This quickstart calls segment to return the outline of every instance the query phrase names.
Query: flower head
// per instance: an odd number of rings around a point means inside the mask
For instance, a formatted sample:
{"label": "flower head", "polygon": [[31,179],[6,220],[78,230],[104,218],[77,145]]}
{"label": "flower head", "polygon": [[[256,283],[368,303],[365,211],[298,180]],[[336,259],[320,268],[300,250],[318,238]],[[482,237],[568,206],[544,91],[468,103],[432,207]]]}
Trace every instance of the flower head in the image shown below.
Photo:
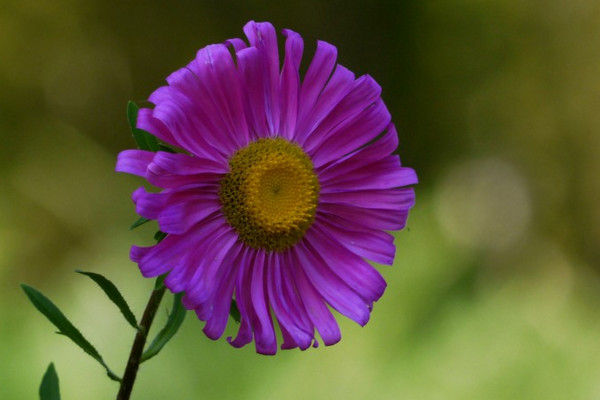
{"label": "flower head", "polygon": [[254,340],[258,353],[273,354],[278,350],[273,317],[280,325],[284,349],[298,347],[302,349],[317,345],[316,331],[327,346],[337,342],[342,338],[331,308],[364,326],[368,322],[373,303],[382,295],[387,284],[377,270],[365,260],[391,265],[396,251],[389,231],[402,229],[415,199],[413,189],[406,186],[418,183],[413,169],[402,167],[398,156],[391,154],[397,149],[397,134],[388,111],[380,96],[381,88],[369,75],[358,77],[336,62],[336,47],[320,40],[304,78],[298,73],[304,45],[301,36],[285,29],[285,54],[280,67],[276,33],[272,24],[250,22],[243,28],[249,42],[233,39],[201,49],[193,61],[167,78],[168,85],[158,88],[148,99],[155,107],[139,110],[137,126],[185,152],[179,153],[127,150],[120,153],[116,170],[144,177],[161,191],[153,194],[140,187],[133,195],[136,211],[145,218],[156,219],[166,238],[153,247],[132,247],[131,256],[146,278],[168,273],[164,283],[173,292],[185,292],[183,304],[205,322],[204,333],[213,340],[221,337],[226,327],[231,300],[235,299],[242,319],[236,337],[227,340],[238,348]]}

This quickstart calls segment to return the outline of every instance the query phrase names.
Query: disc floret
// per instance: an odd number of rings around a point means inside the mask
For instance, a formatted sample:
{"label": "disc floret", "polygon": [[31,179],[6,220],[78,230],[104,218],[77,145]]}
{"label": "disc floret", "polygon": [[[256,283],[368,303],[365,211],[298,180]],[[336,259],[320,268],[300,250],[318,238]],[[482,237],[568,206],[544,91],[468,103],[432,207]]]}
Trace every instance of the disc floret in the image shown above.
{"label": "disc floret", "polygon": [[219,196],[226,219],[248,246],[271,251],[283,251],[297,243],[314,221],[319,191],[319,183],[311,160],[298,145],[279,137],[258,139],[238,151],[229,159],[229,171],[221,182]]}

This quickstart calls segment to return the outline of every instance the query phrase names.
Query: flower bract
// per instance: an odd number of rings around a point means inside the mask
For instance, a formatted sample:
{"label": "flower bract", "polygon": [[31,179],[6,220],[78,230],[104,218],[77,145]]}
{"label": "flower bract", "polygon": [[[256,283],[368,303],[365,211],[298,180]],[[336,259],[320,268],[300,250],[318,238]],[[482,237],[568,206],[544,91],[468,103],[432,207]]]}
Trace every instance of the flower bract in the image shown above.
{"label": "flower bract", "polygon": [[[135,190],[133,198],[138,215],[157,221],[166,238],[152,247],[132,246],[131,257],[146,278],[167,274],[164,283],[173,293],[184,292],[183,304],[205,322],[204,333],[214,340],[224,335],[231,302],[235,298],[241,319],[237,334],[227,340],[237,348],[254,341],[258,353],[275,354],[280,340],[282,349],[318,346],[317,334],[326,346],[339,342],[341,335],[333,310],[363,325],[368,322],[374,302],[382,296],[387,283],[371,262],[392,265],[395,254],[394,237],[388,232],[402,229],[415,199],[411,185],[418,183],[414,170],[403,166],[395,152],[398,145],[397,133],[381,95],[381,88],[370,75],[358,76],[337,63],[337,49],[320,40],[304,75],[299,72],[304,46],[300,34],[284,29],[285,45],[281,62],[276,32],[272,24],[250,22],[243,29],[248,40],[234,39],[202,48],[189,64],[168,76],[166,86],[160,87],[148,98],[153,107],[139,109],[137,126],[180,152],[126,150],[119,154],[116,170],[141,176],[160,191]],[[281,337],[278,341],[275,323],[279,326]]]}

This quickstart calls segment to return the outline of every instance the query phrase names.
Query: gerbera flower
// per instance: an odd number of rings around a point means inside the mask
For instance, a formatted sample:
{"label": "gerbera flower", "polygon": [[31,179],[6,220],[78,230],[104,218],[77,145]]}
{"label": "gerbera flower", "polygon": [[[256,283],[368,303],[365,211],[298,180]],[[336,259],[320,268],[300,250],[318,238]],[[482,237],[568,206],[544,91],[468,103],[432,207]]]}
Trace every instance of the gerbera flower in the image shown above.
{"label": "gerbera flower", "polygon": [[162,141],[185,151],[180,153],[127,150],[119,154],[116,170],[138,175],[164,190],[153,194],[140,187],[132,196],[138,213],[145,218],[156,219],[166,238],[153,247],[132,247],[131,256],[146,278],[168,273],[164,284],[173,292],[185,292],[183,304],[205,322],[204,333],[213,340],[223,336],[232,299],[236,300],[241,319],[237,336],[227,340],[237,348],[255,340],[257,353],[274,354],[277,350],[274,318],[282,331],[282,349],[317,347],[316,331],[326,346],[339,342],[341,334],[331,308],[364,326],[368,322],[373,303],[383,295],[386,284],[379,272],[365,260],[392,265],[395,253],[392,234],[384,232],[402,229],[414,200],[414,190],[405,186],[418,182],[413,169],[402,167],[398,156],[390,154],[397,149],[397,134],[388,111],[380,97],[381,88],[369,75],[358,77],[336,62],[336,47],[320,40],[303,80],[298,73],[304,42],[298,33],[284,29],[285,53],[281,69],[276,33],[272,24],[250,22],[243,28],[249,43],[235,39],[202,48],[192,62],[168,76],[167,85],[159,88],[148,98],[154,107],[139,110],[137,127],[153,134]]}

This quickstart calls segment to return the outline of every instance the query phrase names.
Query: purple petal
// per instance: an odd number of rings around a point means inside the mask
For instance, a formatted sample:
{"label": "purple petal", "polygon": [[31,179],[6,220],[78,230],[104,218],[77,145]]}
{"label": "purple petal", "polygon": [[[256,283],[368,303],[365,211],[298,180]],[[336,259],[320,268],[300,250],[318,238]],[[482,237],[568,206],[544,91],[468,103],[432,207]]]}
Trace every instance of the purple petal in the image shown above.
{"label": "purple petal", "polygon": [[[189,257],[184,260],[189,263],[185,277],[185,289],[186,294],[182,299],[183,303],[190,309],[195,309],[197,313],[202,320],[206,320],[212,312],[211,305],[209,301],[216,289],[214,281],[218,281],[223,271],[221,267],[235,245],[238,238],[236,233],[225,223],[220,218],[220,224],[213,231],[210,236],[196,242],[195,248],[191,250]],[[201,311],[205,312],[201,317]]]}
{"label": "purple petal", "polygon": [[228,169],[227,165],[210,159],[200,158],[179,153],[160,152],[156,153],[153,160],[147,167],[146,176],[149,182],[158,187],[165,188],[177,188],[193,184],[198,185],[216,185]]}
{"label": "purple petal", "polygon": [[188,289],[191,277],[196,273],[203,259],[205,259],[204,254],[210,247],[210,245],[219,232],[223,230],[227,227],[222,218],[218,216],[211,219],[208,219],[201,224],[195,227],[193,231],[185,235],[190,244],[190,248],[173,266],[169,274],[165,280],[165,284],[172,292],[177,293]]}
{"label": "purple petal", "polygon": [[177,147],[182,148],[201,158],[226,159],[226,149],[219,147],[227,140],[222,138],[220,142],[207,140],[207,136],[219,129],[215,124],[219,122],[217,118],[213,118],[209,112],[213,111],[213,116],[218,114],[212,110],[208,110],[212,105],[211,100],[200,90],[200,79],[188,66],[171,74],[167,79],[169,83],[168,92],[168,97],[157,103],[152,112],[152,121],[159,121],[170,132]]}
{"label": "purple petal", "polygon": [[249,284],[251,292],[251,298],[252,304],[256,317],[254,325],[254,329],[256,348],[258,353],[269,355],[277,353],[277,344],[272,321],[267,303],[266,294],[267,290],[264,286],[265,282],[265,273],[266,255],[264,250],[258,250],[254,262],[251,280]]}
{"label": "purple petal", "polygon": [[394,237],[386,232],[381,231],[364,227],[358,228],[356,224],[328,215],[322,214],[317,217],[317,222],[325,235],[331,240],[336,240],[349,250],[361,257],[381,264],[392,265],[394,260],[396,250],[394,244]]}
{"label": "purple petal", "polygon": [[289,251],[292,255],[290,263],[287,267],[293,271],[294,278],[299,295],[302,299],[306,312],[322,338],[325,345],[332,345],[338,342],[341,338],[341,334],[338,324],[330,311],[324,302],[322,297],[316,290],[306,275],[303,269],[302,263],[298,257],[296,247]]}
{"label": "purple petal", "polygon": [[341,127],[347,126],[362,112],[373,105],[380,98],[381,88],[370,76],[366,75],[359,78],[354,82],[351,89],[347,94],[335,107],[323,121],[312,132],[308,132],[309,136],[304,141],[300,141],[304,148],[311,149],[316,147],[334,133]]}
{"label": "purple petal", "polygon": [[168,235],[161,242],[153,246],[144,249],[133,245],[130,254],[132,260],[138,263],[141,272],[144,277],[155,277],[163,274],[172,269],[179,260],[181,256],[187,252],[191,245],[189,238],[178,235]]}
{"label": "purple petal", "polygon": [[136,213],[145,218],[150,219],[157,219],[160,212],[163,210],[170,195],[170,192],[156,193],[147,192],[142,186],[133,192],[132,199],[136,207]]}
{"label": "purple petal", "polygon": [[[315,54],[310,64],[302,84],[300,92],[300,98],[298,124],[301,127],[304,120],[310,113],[316,102],[319,95],[325,86],[335,66],[337,57],[337,50],[335,46],[323,41],[318,41]],[[297,136],[293,139],[303,144],[305,137],[301,136]]]}
{"label": "purple petal", "polygon": [[389,112],[382,101],[378,101],[372,106],[367,108],[360,114],[354,118],[347,120],[342,124],[334,129],[327,139],[314,148],[306,148],[307,152],[312,156],[313,162],[316,168],[351,152],[366,144],[383,132],[390,122],[391,117]]}
{"label": "purple petal", "polygon": [[270,135],[270,131],[267,122],[267,115],[263,81],[264,77],[261,71],[260,58],[259,52],[254,46],[240,51],[236,54],[242,82],[243,91],[245,94],[245,103],[246,117],[252,133],[255,138],[265,137]]}
{"label": "purple petal", "polygon": [[268,295],[271,306],[282,330],[286,332],[282,348],[291,349],[289,348],[299,347],[304,350],[311,346],[313,340],[312,327],[308,328],[301,320],[294,315],[296,305],[292,305],[286,298],[286,288],[282,276],[282,269],[288,266],[282,265],[284,256],[280,253],[270,253],[269,268],[267,272],[267,277]]}
{"label": "purple petal", "polygon": [[252,249],[245,254],[245,259],[241,259],[240,268],[236,282],[235,293],[236,303],[241,316],[240,325],[237,335],[234,340],[230,336],[226,339],[232,346],[238,348],[244,346],[252,341],[252,322],[256,317],[251,302],[250,295],[251,291],[247,289],[250,279],[256,251]]}
{"label": "purple petal", "polygon": [[199,51],[197,57],[197,62],[199,70],[199,75],[214,103],[218,114],[212,115],[213,119],[220,117],[222,130],[214,133],[215,137],[227,134],[229,141],[224,141],[225,145],[236,144],[233,148],[226,147],[230,152],[249,143],[249,135],[244,112],[239,75],[230,52],[225,45],[219,44],[217,45],[210,45]]}
{"label": "purple petal", "polygon": [[147,168],[154,156],[153,152],[142,150],[125,150],[120,152],[117,158],[116,172],[122,172],[144,177],[145,177]]}
{"label": "purple petal", "polygon": [[247,45],[244,40],[243,40],[239,38],[234,38],[232,39],[228,39],[225,43],[226,45],[231,46],[234,50],[236,52],[241,50],[247,48]]}
{"label": "purple petal", "polygon": [[273,26],[267,22],[258,23],[251,21],[245,25],[243,29],[251,45],[258,49],[260,60],[260,66],[263,76],[264,99],[266,110],[266,115],[269,129],[269,133],[274,134],[279,127],[280,119],[279,66],[279,59],[276,32]]}
{"label": "purple petal", "polygon": [[[202,158],[210,158],[219,160],[226,159],[242,142],[243,136],[231,135],[232,127],[236,123],[230,119],[236,112],[235,106],[236,96],[232,95],[231,102],[226,104],[227,109],[219,102],[222,97],[222,91],[226,90],[222,81],[233,80],[229,85],[236,86],[235,71],[232,65],[233,61],[229,52],[224,45],[212,45],[199,50],[195,60],[183,68],[171,74],[167,79],[169,86],[169,97],[155,105],[153,116],[163,122],[169,129],[181,147]],[[224,57],[218,48],[222,48],[227,53]],[[243,120],[243,115],[238,116]]]}
{"label": "purple petal", "polygon": [[412,207],[415,201],[414,188],[402,188],[398,189],[394,189],[374,190],[346,191],[347,192],[326,192],[323,190],[319,195],[319,202],[324,203],[333,203],[342,204],[366,208],[372,207],[380,209],[407,209]]}
{"label": "purple petal", "polygon": [[244,245],[238,244],[237,246],[233,246],[222,264],[221,269],[224,270],[220,279],[216,281],[215,287],[216,287],[212,301],[212,312],[203,330],[208,337],[215,340],[221,337],[225,329],[228,319],[234,287],[240,265],[244,258],[246,251]]}
{"label": "purple petal", "polygon": [[307,116],[303,119],[298,127],[297,137],[300,142],[310,134],[331,112],[339,102],[343,100],[344,98],[353,87],[355,80],[355,74],[338,64],[335,70],[329,81],[318,98],[315,105]]}
{"label": "purple petal", "polygon": [[360,225],[366,226],[375,229],[392,231],[402,229],[405,225],[408,214],[408,210],[394,210],[384,209],[364,208],[340,204],[322,203],[318,205],[317,212],[335,215]]}
{"label": "purple petal", "polygon": [[153,117],[153,110],[146,108],[142,108],[138,111],[136,127],[139,129],[145,130],[155,136],[159,139],[164,142],[175,146],[180,147],[180,145],[173,135],[169,130],[164,124],[163,122]]}
{"label": "purple petal", "polygon": [[290,30],[284,30],[283,32],[287,37],[285,48],[285,57],[281,74],[280,84],[281,102],[281,117],[280,126],[278,133],[286,139],[292,139],[296,128],[296,123],[298,111],[300,80],[299,69],[303,51],[303,41],[300,35]]}
{"label": "purple petal", "polygon": [[371,304],[370,302],[366,303],[358,294],[335,274],[331,271],[337,263],[329,266],[318,254],[312,247],[308,241],[304,242],[300,241],[295,247],[296,253],[308,278],[324,300],[340,313],[350,318],[362,326],[368,322],[370,314],[369,308]]}
{"label": "purple petal", "polygon": [[161,169],[167,173],[174,175],[191,175],[211,173],[218,174],[223,174],[228,172],[228,164],[210,159],[196,157],[180,153],[173,153],[158,151],[152,161],[152,165]]}
{"label": "purple petal", "polygon": [[378,300],[384,292],[386,285],[385,281],[377,270],[365,261],[330,238],[329,239],[317,225],[313,225],[312,229],[308,231],[305,237],[307,241],[323,259],[330,266],[340,266],[332,269],[348,286],[352,288],[364,299],[370,302]]}
{"label": "purple petal", "polygon": [[182,234],[186,232],[199,222],[221,210],[221,205],[215,193],[213,196],[197,196],[175,202],[171,200],[159,214],[157,219],[160,228],[163,232],[177,234]]}
{"label": "purple petal", "polygon": [[395,156],[389,156],[374,163],[359,167],[354,170],[350,174],[334,177],[330,175],[329,179],[321,179],[322,191],[327,193],[344,192],[363,190],[371,190],[388,189],[406,186],[415,184],[417,180],[415,172],[411,168],[401,167],[399,157]]}
{"label": "purple petal", "polygon": [[[357,169],[365,167],[375,163],[388,162],[390,153],[397,147],[397,140],[396,132],[391,123],[385,134],[378,140],[322,168],[318,168],[319,178],[322,182],[331,179],[338,180],[340,177],[347,176]],[[408,183],[405,185],[417,183],[416,174],[413,178],[414,182]],[[404,174],[409,171],[403,171]]]}

